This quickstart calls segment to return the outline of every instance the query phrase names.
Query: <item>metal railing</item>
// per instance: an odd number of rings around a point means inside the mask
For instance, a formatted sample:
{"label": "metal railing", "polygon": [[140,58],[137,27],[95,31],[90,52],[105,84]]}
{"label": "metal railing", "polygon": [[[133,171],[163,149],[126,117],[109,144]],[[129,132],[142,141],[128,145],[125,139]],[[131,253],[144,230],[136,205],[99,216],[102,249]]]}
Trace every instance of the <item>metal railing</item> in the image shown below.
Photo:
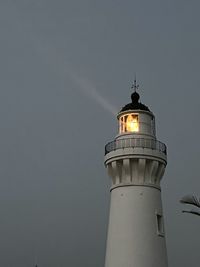
{"label": "metal railing", "polygon": [[125,139],[118,139],[108,143],[105,147],[105,155],[112,151],[119,149],[130,148],[147,148],[160,151],[166,155],[167,153],[167,149],[165,144],[159,141],[151,139],[139,138],[127,138]]}

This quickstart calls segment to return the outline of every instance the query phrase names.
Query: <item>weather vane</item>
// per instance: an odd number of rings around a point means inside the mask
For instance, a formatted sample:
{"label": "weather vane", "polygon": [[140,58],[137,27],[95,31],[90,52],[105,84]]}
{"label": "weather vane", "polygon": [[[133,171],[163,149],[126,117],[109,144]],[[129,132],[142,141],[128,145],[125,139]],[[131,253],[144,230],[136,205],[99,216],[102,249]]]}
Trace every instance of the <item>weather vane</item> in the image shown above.
{"label": "weather vane", "polygon": [[136,91],[139,87],[139,85],[138,85],[136,80],[136,76],[135,74],[134,82],[131,87],[132,90],[133,88],[135,93]]}

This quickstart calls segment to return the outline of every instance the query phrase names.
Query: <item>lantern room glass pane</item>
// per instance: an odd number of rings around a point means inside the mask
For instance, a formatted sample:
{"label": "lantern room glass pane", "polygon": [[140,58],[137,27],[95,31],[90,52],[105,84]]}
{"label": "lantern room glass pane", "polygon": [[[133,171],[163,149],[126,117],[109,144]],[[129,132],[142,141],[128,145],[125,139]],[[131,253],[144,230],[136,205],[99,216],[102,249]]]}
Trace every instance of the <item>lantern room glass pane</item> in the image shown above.
{"label": "lantern room glass pane", "polygon": [[132,114],[128,114],[120,117],[119,123],[120,123],[119,127],[120,129],[120,133],[131,132],[137,132],[139,131],[139,127],[138,114],[134,114],[130,113]]}

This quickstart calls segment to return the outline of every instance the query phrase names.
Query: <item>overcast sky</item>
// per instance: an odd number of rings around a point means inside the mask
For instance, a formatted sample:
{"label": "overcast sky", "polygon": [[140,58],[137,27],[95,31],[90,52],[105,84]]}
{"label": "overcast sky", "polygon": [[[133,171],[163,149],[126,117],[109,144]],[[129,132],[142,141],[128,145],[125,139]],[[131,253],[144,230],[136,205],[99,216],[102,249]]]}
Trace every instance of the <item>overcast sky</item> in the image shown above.
{"label": "overcast sky", "polygon": [[136,72],[140,86],[141,101],[153,111],[156,117],[157,135],[159,140],[166,143],[168,148],[168,166],[162,182],[162,190],[169,263],[169,267],[186,266],[199,267],[200,222],[199,217],[181,213],[182,207],[178,200],[184,195],[190,193],[200,195],[199,155],[200,147],[199,141],[200,57],[200,18],[199,14],[200,2],[196,0],[171,0],[167,1],[153,0],[114,0],[0,0],[0,267],[32,267],[37,260],[39,267],[104,267],[104,260],[109,207],[109,179],[103,164],[104,156],[104,145],[117,135],[117,121],[114,114],[130,101],[131,83]]}

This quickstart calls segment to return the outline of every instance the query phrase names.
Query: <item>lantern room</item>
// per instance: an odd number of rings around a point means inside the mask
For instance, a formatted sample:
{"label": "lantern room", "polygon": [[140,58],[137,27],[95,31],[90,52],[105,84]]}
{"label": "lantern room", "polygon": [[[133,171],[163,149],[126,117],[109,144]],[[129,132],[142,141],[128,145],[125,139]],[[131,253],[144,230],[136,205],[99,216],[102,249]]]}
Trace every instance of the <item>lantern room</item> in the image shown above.
{"label": "lantern room", "polygon": [[139,101],[140,97],[138,93],[135,91],[131,96],[132,102],[124,106],[119,113],[117,117],[119,122],[119,134],[117,138],[123,138],[123,136],[130,135],[136,135],[136,137],[144,137],[144,135],[147,137],[151,138],[155,138],[156,133],[155,132],[155,118],[153,114],[149,109],[149,108],[140,102]]}

